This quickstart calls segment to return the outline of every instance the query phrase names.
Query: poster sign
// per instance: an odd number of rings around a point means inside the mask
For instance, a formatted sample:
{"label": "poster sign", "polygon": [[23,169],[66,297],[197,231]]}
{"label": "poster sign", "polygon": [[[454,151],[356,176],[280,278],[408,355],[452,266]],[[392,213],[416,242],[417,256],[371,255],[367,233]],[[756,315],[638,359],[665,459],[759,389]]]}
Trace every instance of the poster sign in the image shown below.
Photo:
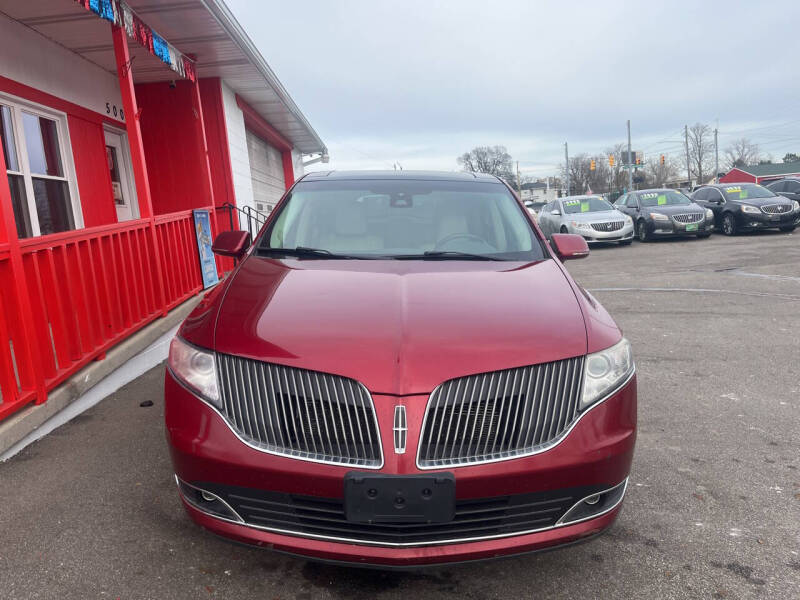
{"label": "poster sign", "polygon": [[212,239],[209,210],[198,209],[193,211],[195,231],[197,242],[200,265],[204,290],[218,283],[219,281],[215,258],[212,249]]}

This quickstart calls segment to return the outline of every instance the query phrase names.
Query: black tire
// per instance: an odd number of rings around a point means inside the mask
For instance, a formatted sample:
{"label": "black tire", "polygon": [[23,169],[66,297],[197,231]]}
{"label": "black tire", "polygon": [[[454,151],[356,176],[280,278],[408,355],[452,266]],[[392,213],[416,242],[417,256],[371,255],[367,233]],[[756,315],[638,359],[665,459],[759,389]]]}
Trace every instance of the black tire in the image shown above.
{"label": "black tire", "polygon": [[637,237],[641,242],[649,242],[652,238],[651,234],[647,230],[647,226],[644,220],[638,221],[636,229]]}
{"label": "black tire", "polygon": [[796,225],[791,225],[789,226],[783,226],[779,228],[781,232],[792,232],[796,229]]}
{"label": "black tire", "polygon": [[562,225],[560,229],[560,233],[565,234],[569,233],[568,232],[568,228],[567,230],[566,226]]}
{"label": "black tire", "polygon": [[628,239],[630,240],[623,240],[619,242],[619,245],[622,246],[628,246],[632,243],[632,239]]}
{"label": "black tire", "polygon": [[723,215],[722,222],[722,230],[724,234],[728,236],[732,236],[736,235],[737,231],[736,220],[733,214],[728,212]]}
{"label": "black tire", "polygon": [[700,239],[705,239],[710,237],[711,233],[706,232],[704,233],[697,234],[697,238]]}

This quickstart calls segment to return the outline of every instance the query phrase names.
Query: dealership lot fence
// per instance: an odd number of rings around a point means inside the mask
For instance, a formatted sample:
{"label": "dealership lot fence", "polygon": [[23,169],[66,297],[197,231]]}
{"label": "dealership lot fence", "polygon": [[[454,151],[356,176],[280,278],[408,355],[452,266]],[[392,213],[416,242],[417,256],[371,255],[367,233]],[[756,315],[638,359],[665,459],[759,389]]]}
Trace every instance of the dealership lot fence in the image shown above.
{"label": "dealership lot fence", "polygon": [[[110,348],[202,290],[202,281],[192,210],[21,240],[0,241],[0,421],[27,405],[46,403],[48,393],[93,360],[102,359]],[[225,209],[207,207],[211,213],[212,234],[216,235],[221,227],[227,230]],[[231,269],[232,261],[217,260],[218,272]]]}

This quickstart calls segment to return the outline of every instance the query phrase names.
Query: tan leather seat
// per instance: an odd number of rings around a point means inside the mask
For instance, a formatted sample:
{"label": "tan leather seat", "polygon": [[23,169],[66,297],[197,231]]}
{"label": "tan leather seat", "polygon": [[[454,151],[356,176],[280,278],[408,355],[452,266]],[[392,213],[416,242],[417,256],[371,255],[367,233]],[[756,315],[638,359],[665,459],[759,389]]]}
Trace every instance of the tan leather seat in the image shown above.
{"label": "tan leather seat", "polygon": [[332,230],[321,237],[320,247],[335,253],[347,253],[374,252],[383,249],[383,243],[381,237],[369,233],[365,205],[356,201],[345,203],[336,211]]}

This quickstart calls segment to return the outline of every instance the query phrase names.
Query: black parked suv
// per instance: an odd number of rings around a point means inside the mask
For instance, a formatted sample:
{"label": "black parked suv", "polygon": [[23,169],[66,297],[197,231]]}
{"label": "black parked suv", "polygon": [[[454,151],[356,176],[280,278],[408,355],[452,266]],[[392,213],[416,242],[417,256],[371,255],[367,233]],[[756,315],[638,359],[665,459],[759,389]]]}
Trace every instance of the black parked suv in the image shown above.
{"label": "black parked suv", "polygon": [[695,203],[682,192],[671,189],[651,189],[627,193],[616,200],[615,207],[633,219],[636,237],[643,242],[659,237],[694,235],[700,238],[707,238],[714,229],[714,217],[711,211]]}
{"label": "black parked suv", "polygon": [[790,177],[772,182],[765,184],[765,187],[774,193],[783,196],[792,200],[800,201],[800,178],[794,177]]}
{"label": "black parked suv", "polygon": [[788,232],[793,231],[800,222],[800,205],[797,201],[779,196],[761,185],[749,183],[707,185],[695,192],[693,198],[697,204],[711,209],[714,213],[717,226],[727,235],[733,235],[740,231],[775,228]]}

